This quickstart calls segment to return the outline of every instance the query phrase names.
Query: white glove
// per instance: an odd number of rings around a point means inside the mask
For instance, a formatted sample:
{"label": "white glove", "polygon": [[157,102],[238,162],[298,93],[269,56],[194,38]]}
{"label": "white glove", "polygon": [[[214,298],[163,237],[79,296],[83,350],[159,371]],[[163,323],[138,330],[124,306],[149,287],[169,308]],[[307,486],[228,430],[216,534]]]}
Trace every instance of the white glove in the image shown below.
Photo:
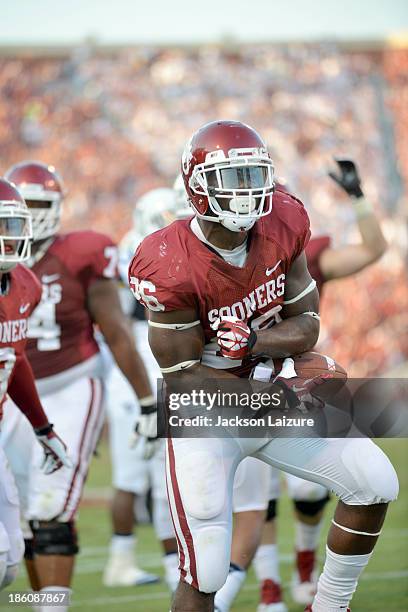
{"label": "white glove", "polygon": [[67,447],[60,437],[53,431],[53,425],[51,424],[46,427],[35,430],[36,436],[44,451],[44,457],[41,468],[46,476],[58,470],[63,466],[72,467],[73,464],[67,453]]}
{"label": "white glove", "polygon": [[157,438],[157,412],[155,411],[147,414],[140,414],[136,422],[134,432],[130,443],[132,448],[137,446],[141,458],[146,459],[150,459],[155,453],[160,444],[160,439]]}

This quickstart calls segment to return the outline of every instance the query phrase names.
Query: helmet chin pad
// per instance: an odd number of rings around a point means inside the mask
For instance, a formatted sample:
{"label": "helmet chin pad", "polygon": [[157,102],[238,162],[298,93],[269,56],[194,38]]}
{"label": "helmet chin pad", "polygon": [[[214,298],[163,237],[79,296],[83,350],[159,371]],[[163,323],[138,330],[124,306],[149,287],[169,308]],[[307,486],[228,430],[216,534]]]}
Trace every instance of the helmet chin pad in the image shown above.
{"label": "helmet chin pad", "polygon": [[251,218],[229,218],[224,217],[219,220],[220,224],[224,227],[230,231],[238,233],[239,232],[248,231],[252,228],[255,223],[257,219]]}

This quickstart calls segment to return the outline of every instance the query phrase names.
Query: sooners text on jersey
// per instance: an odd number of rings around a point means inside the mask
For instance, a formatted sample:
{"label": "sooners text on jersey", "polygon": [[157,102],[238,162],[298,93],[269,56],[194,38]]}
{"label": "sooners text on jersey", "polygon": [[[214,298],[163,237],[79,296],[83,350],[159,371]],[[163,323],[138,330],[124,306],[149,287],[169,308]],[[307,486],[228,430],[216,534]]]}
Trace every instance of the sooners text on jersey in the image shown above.
{"label": "sooners text on jersey", "polygon": [[41,302],[34,312],[29,322],[27,354],[37,379],[49,377],[69,369],[96,355],[99,351],[94,335],[93,323],[87,305],[87,295],[89,286],[98,278],[117,278],[117,249],[113,242],[105,235],[91,231],[78,231],[63,235],[58,235],[44,255],[32,268],[42,285],[42,295]]}
{"label": "sooners text on jersey", "polygon": [[169,226],[150,235],[139,246],[129,268],[129,283],[138,300],[146,307],[154,311],[165,311],[195,309],[198,313],[205,335],[206,344],[203,356],[203,363],[215,368],[232,368],[240,363],[216,355],[217,349],[216,334],[212,326],[218,316],[236,316],[248,322],[254,330],[271,326],[276,320],[283,305],[286,277],[291,264],[303,251],[310,237],[309,220],[302,204],[292,196],[278,191],[274,196],[272,213],[258,221],[250,232],[247,259],[242,268],[229,264],[218,254],[198,239],[190,229],[190,220],[176,221]]}
{"label": "sooners text on jersey", "polygon": [[12,374],[15,362],[23,354],[27,341],[28,318],[41,300],[41,286],[34,274],[22,265],[17,265],[14,269],[7,273],[9,283],[7,293],[0,296],[0,402],[4,399]]}

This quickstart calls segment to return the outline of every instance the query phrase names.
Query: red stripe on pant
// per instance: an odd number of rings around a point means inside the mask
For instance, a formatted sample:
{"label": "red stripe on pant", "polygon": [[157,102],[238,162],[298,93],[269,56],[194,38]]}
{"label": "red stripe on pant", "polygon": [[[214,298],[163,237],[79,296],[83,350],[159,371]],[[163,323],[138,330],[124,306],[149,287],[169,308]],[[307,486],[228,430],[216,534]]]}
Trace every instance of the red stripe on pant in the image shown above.
{"label": "red stripe on pant", "polygon": [[92,411],[95,394],[95,384],[93,379],[90,379],[91,385],[91,397],[87,415],[81,438],[78,453],[78,462],[73,475],[68,493],[64,505],[61,515],[65,512],[68,506],[73,490],[76,479],[80,468],[81,458],[81,454],[84,444],[85,436],[91,415]]}
{"label": "red stripe on pant", "polygon": [[172,486],[171,481],[169,484],[167,474],[167,469],[166,472],[166,487],[168,499],[171,518],[177,542],[179,554],[179,563],[180,577],[184,582],[186,577],[185,562],[185,555],[178,533],[177,529],[178,529],[176,525],[172,508],[172,501],[171,497],[170,492],[173,494]]}
{"label": "red stripe on pant", "polygon": [[182,502],[177,480],[175,468],[175,460],[173,444],[170,437],[168,441],[169,468],[173,493],[176,506],[177,514],[182,532],[187,546],[190,560],[190,571],[192,578],[192,586],[198,590],[199,590],[195,555],[193,539],[187,520]]}

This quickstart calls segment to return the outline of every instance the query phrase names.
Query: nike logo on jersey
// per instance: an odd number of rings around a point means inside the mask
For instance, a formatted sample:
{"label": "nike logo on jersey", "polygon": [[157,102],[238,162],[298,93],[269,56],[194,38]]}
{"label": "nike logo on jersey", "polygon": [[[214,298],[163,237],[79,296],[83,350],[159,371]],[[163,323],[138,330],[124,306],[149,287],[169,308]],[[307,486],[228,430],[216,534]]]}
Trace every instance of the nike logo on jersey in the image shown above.
{"label": "nike logo on jersey", "polygon": [[58,273],[50,275],[42,275],[41,280],[43,283],[47,284],[59,279],[60,278],[60,274]]}
{"label": "nike logo on jersey", "polygon": [[267,268],[266,271],[266,276],[269,276],[277,269],[281,262],[281,260],[279,260],[273,268]]}
{"label": "nike logo on jersey", "polygon": [[20,306],[19,310],[20,314],[24,314],[28,309],[30,307],[30,303],[27,303],[27,304]]}

